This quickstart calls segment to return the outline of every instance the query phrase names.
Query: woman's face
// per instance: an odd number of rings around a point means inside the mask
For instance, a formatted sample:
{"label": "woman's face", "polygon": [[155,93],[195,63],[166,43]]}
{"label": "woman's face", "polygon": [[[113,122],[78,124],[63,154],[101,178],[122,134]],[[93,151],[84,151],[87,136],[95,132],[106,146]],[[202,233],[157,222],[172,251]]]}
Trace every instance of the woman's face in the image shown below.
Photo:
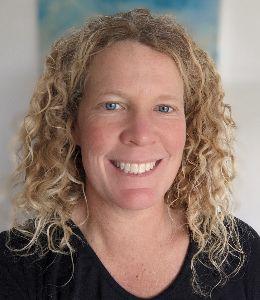
{"label": "woman's face", "polygon": [[[186,133],[186,129],[183,98],[183,83],[175,63],[170,57],[154,50],[146,45],[132,41],[120,41],[107,48],[95,56],[90,67],[90,76],[87,83],[86,95],[80,104],[77,121],[74,132],[75,141],[81,148],[83,164],[87,178],[86,194],[89,201],[103,201],[107,204],[125,209],[143,209],[163,204],[164,195],[173,182],[181,163]],[[153,169],[140,175],[127,173],[113,165],[112,161],[128,163],[136,162],[140,163],[153,162],[160,160]]]}

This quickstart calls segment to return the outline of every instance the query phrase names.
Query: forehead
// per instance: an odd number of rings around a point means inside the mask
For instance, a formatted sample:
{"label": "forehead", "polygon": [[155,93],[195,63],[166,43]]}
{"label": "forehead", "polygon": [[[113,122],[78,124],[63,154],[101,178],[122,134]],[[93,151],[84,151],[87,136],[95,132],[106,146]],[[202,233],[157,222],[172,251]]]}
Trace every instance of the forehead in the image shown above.
{"label": "forehead", "polygon": [[89,68],[88,79],[89,84],[88,87],[98,86],[99,89],[112,88],[124,88],[129,89],[133,87],[138,88],[155,89],[159,88],[175,91],[179,89],[182,93],[183,83],[179,71],[174,61],[170,56],[155,50],[148,46],[138,42],[126,40],[114,43],[97,54],[93,58]]}

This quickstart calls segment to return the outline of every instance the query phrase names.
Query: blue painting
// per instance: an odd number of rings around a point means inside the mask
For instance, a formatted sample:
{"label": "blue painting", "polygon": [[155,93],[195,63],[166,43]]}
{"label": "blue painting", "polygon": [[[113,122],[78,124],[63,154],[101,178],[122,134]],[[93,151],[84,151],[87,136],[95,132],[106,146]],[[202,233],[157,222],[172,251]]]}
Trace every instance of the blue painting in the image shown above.
{"label": "blue painting", "polygon": [[125,11],[130,9],[143,7],[148,8],[155,13],[162,13],[173,14],[176,18],[187,30],[201,47],[206,50],[213,59],[217,62],[217,49],[218,27],[220,4],[220,0],[38,0],[38,16],[40,40],[39,41],[41,56],[45,55],[53,41],[65,32],[70,27],[76,27],[84,23],[89,16],[100,14],[109,15],[121,11]]}

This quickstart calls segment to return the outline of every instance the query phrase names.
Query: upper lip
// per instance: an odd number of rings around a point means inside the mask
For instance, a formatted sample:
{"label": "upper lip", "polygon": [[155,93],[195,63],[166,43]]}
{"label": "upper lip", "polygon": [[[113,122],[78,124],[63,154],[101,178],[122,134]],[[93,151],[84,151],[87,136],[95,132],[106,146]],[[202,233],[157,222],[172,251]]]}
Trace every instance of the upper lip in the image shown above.
{"label": "upper lip", "polygon": [[143,160],[137,159],[139,160],[129,160],[121,159],[123,160],[119,159],[111,159],[112,162],[116,162],[115,161],[122,163],[128,163],[135,164],[133,163],[139,164],[153,162],[155,162],[159,160],[162,160],[162,158],[158,158],[160,159],[152,159],[146,160],[148,159]]}

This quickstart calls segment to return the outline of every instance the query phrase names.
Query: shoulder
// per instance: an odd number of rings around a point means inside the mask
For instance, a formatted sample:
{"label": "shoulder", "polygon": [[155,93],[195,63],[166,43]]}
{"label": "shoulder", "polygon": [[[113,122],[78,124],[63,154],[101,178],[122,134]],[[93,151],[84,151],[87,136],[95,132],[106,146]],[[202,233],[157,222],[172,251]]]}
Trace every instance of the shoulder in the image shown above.
{"label": "shoulder", "polygon": [[258,237],[259,239],[259,235],[253,227],[241,219],[237,217],[234,217],[235,220],[237,224],[238,228],[241,233],[245,235],[245,234],[250,236],[253,237],[253,235],[256,239]]}
{"label": "shoulder", "polygon": [[29,261],[34,261],[32,260],[36,258],[36,255],[33,255],[33,249],[29,252],[23,249],[27,246],[30,241],[30,239],[20,232],[14,229],[10,229],[0,233],[0,264],[15,263],[25,261],[26,261],[27,264]]}
{"label": "shoulder", "polygon": [[15,230],[11,229],[0,233],[0,299],[34,299],[38,297],[41,299],[40,295],[42,287],[43,271],[50,263],[54,256],[49,254],[42,258],[35,252],[23,251],[23,248],[31,241],[24,235]]}
{"label": "shoulder", "polygon": [[11,273],[14,269],[18,270],[19,269],[26,268],[30,269],[34,266],[38,265],[37,263],[33,263],[37,261],[38,255],[31,249],[30,253],[23,248],[28,244],[30,240],[23,235],[17,231],[12,230],[8,230],[0,233],[0,269],[7,268]]}
{"label": "shoulder", "polygon": [[237,223],[239,232],[241,245],[245,253],[246,259],[246,264],[244,281],[248,292],[248,299],[260,299],[260,237],[258,233],[248,224],[240,219],[236,218]]}
{"label": "shoulder", "polygon": [[29,271],[27,273],[25,267],[29,268],[29,266],[26,262],[29,260],[15,254],[16,253],[11,250],[12,246],[19,248],[24,245],[24,241],[20,238],[15,239],[15,243],[11,246],[10,239],[10,231],[5,231],[0,233],[0,299],[30,299],[29,292],[28,280],[31,280],[31,276],[28,275],[34,273]]}
{"label": "shoulder", "polygon": [[259,249],[260,245],[260,237],[259,235],[253,227],[248,224],[244,221],[236,217],[235,218],[236,223],[237,227],[237,230],[239,235],[239,239],[242,245],[246,251],[250,251],[251,254],[256,254],[260,255]]}
{"label": "shoulder", "polygon": [[[247,263],[247,269],[252,266],[253,267],[254,262],[258,260],[260,262],[260,237],[259,235],[254,228],[244,221],[236,217],[235,216],[236,234],[237,232],[238,236],[234,238],[238,237],[240,244],[245,255],[245,256]],[[260,272],[260,264],[258,263],[259,264],[255,264],[255,267],[259,269],[258,272]]]}
{"label": "shoulder", "polygon": [[207,281],[210,282],[210,288],[214,286],[212,292],[214,296],[213,298],[220,299],[248,299],[253,300],[260,299],[260,244],[260,239],[258,233],[248,224],[244,221],[234,216],[226,218],[224,222],[226,229],[228,232],[228,252],[224,252],[224,259],[221,258],[223,272],[220,276],[215,270],[203,268],[199,269],[200,274],[203,278],[207,278]]}
{"label": "shoulder", "polygon": [[[53,297],[56,299],[56,295],[62,293],[67,300],[70,296],[73,290],[74,278],[74,268],[77,264],[77,260],[79,253],[77,248],[81,249],[83,246],[82,242],[75,236],[71,239],[71,244],[76,251],[72,253],[65,251],[64,254],[49,250],[47,237],[45,232],[42,233],[36,248],[29,252],[25,251],[16,252],[11,249],[23,249],[30,242],[31,238],[16,230],[12,230],[6,231],[0,233],[0,299],[17,299],[22,300],[39,299],[45,299]],[[59,242],[62,237],[62,232],[58,231],[54,243]],[[43,247],[48,250],[43,255],[40,255]],[[35,232],[33,227],[31,233]]]}
{"label": "shoulder", "polygon": [[18,234],[14,234],[11,230],[7,230],[0,233],[0,262],[1,266],[4,265],[11,263],[15,263],[16,262],[18,257],[15,253],[14,249],[22,249],[26,244],[25,238],[24,238]]}

